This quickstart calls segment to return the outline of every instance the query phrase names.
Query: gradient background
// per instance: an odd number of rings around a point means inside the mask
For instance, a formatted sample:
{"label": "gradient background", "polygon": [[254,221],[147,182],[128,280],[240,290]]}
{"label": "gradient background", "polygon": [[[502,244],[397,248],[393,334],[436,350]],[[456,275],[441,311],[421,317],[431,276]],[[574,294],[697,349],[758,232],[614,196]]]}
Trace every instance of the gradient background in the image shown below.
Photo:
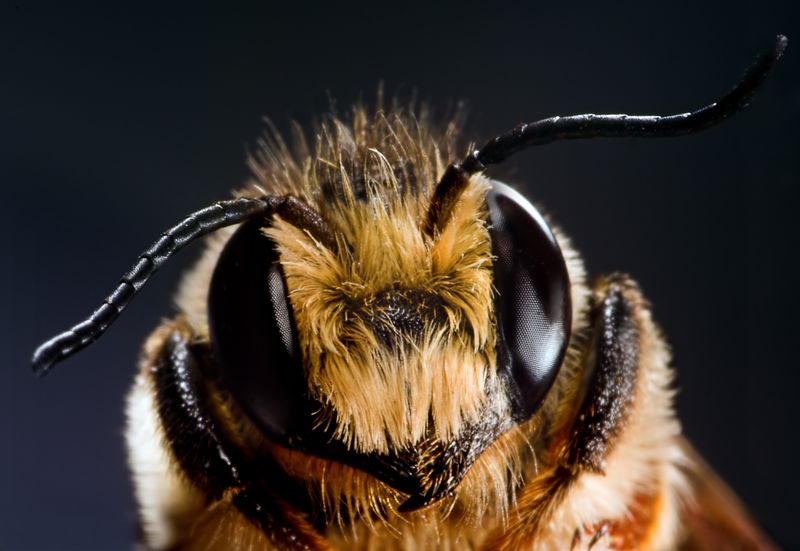
{"label": "gradient background", "polygon": [[20,1],[0,4],[0,177],[5,207],[0,223],[3,266],[0,277],[0,549],[131,548],[136,514],[121,441],[123,397],[133,377],[140,343],[161,318],[172,315],[171,293],[201,245],[180,255],[159,274],[103,340],[41,381],[32,376],[27,362],[36,344],[75,322],[97,305],[143,248],[185,214],[226,196],[246,178],[245,151],[263,131],[262,115],[286,130],[291,117],[307,124],[328,107],[328,90],[344,111],[358,96],[373,97],[379,81],[404,96],[415,90],[438,107],[466,99],[471,113],[465,139],[482,141],[524,120],[582,112],[672,113],[700,106],[724,93],[778,31],[791,37],[787,56],[750,111],[702,135],[666,141],[608,140],[557,144],[521,154],[489,173],[521,186],[572,236],[593,275],[621,269],[640,281],[674,349],[679,389],[678,410],[689,438],[781,542],[799,548],[800,482],[795,474],[798,446],[797,269],[800,163],[800,19],[796,2],[667,3],[646,7],[640,2],[595,2],[582,9],[554,7],[549,3],[497,7],[468,3],[432,7],[400,2],[346,7],[333,4],[250,8],[224,12],[204,7],[73,5]]}

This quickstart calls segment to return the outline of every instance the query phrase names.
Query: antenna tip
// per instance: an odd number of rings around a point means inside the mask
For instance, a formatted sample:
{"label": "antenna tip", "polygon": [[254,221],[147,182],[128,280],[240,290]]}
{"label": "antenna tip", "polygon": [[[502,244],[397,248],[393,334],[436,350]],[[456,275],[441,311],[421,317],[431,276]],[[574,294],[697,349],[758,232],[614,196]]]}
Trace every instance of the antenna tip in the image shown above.
{"label": "antenna tip", "polygon": [[75,344],[76,335],[71,331],[67,331],[56,336],[43,343],[35,350],[31,359],[32,370],[36,376],[42,377],[48,373],[54,365],[82,347]]}
{"label": "antenna tip", "polygon": [[42,377],[48,373],[54,362],[51,356],[52,355],[45,345],[43,345],[36,349],[32,357],[31,362],[32,370],[37,377]]}

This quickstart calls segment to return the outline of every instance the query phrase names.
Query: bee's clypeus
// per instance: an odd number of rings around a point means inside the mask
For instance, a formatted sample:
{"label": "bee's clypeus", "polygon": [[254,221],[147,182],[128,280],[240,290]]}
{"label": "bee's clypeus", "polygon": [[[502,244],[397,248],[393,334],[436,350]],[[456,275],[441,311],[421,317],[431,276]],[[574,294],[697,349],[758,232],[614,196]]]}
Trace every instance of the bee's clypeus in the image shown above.
{"label": "bee's clypeus", "polygon": [[146,250],[108,298],[88,319],[42,345],[33,356],[34,369],[40,374],[101,336],[155,270],[186,243],[212,232],[206,252],[179,290],[180,314],[160,326],[146,342],[141,368],[128,400],[127,444],[140,510],[142,544],[154,548],[279,549],[521,549],[772,549],[773,545],[681,436],[673,410],[669,354],[636,284],[625,275],[610,275],[587,282],[579,255],[526,198],[483,172],[521,149],[562,139],[677,136],[704,130],[746,107],[787,46],[781,35],[726,96],[694,112],[668,116],[584,115],[550,118],[517,127],[454,163],[454,126],[438,128],[425,114],[399,109],[372,114],[358,106],[347,121],[330,117],[310,140],[291,149],[275,136],[252,161],[253,181],[232,200],[221,201],[190,215]]}

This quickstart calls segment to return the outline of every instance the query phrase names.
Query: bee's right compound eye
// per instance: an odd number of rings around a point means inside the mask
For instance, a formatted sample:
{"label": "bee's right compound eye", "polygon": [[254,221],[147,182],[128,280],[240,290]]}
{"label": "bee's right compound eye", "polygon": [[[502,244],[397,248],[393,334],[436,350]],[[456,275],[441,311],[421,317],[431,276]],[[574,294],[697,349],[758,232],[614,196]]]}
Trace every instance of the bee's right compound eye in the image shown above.
{"label": "bee's right compound eye", "polygon": [[264,222],[260,219],[243,224],[229,240],[220,256],[212,278],[208,301],[209,328],[219,376],[238,404],[269,435],[280,440],[296,432],[298,424],[303,424],[309,417],[308,401],[294,319],[278,254],[272,241],[262,234]]}
{"label": "bee's right compound eye", "polygon": [[514,414],[518,420],[526,419],[536,412],[556,378],[568,344],[571,322],[570,282],[564,257],[551,230],[539,212],[520,194],[504,184],[494,181],[487,197],[492,245],[495,297],[495,313],[498,326],[498,369],[508,382],[513,400]]}

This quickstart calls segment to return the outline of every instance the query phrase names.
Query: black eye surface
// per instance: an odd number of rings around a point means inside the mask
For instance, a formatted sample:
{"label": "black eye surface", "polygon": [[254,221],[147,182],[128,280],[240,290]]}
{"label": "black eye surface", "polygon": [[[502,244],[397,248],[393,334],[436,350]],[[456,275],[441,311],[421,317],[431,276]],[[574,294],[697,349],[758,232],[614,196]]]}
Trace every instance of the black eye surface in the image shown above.
{"label": "black eye surface", "polygon": [[213,275],[208,300],[209,323],[212,343],[220,377],[237,402],[256,423],[271,436],[281,440],[297,432],[308,417],[307,396],[293,315],[277,251],[272,241],[262,234],[263,220],[256,220],[244,224],[235,232],[222,251]]}
{"label": "black eye surface", "polygon": [[528,418],[538,409],[556,378],[565,353],[570,333],[571,317],[570,282],[564,258],[553,234],[541,215],[525,197],[504,184],[494,181],[487,197],[491,227],[492,252],[494,257],[495,311],[498,324],[498,370],[507,378],[514,402],[514,415],[519,420]]}

